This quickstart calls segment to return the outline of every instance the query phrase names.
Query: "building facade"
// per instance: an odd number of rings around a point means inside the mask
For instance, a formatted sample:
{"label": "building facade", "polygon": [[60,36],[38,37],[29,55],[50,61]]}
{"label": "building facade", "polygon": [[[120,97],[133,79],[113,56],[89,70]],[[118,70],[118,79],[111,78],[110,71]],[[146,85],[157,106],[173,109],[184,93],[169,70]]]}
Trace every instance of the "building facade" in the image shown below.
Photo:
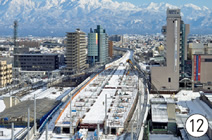
{"label": "building facade", "polygon": [[112,41],[117,42],[121,41],[122,43],[123,37],[124,36],[118,35],[113,35],[109,37],[109,40]]}
{"label": "building facade", "polygon": [[193,43],[189,44],[189,55],[191,56],[192,64],[192,88],[194,91],[198,91],[203,90],[201,91],[211,92],[212,90],[212,50],[212,43],[205,44],[201,43]]}
{"label": "building facade", "polygon": [[88,35],[88,62],[91,66],[95,65],[95,63],[99,61],[98,48],[98,34],[93,32],[91,28],[90,34],[89,32]]}
{"label": "building facade", "polygon": [[58,69],[59,69],[59,61],[58,54],[15,54],[14,57],[14,68],[21,68],[22,71],[52,71]]}
{"label": "building facade", "polygon": [[95,30],[93,32],[91,28],[89,35],[88,33],[88,63],[91,65],[95,65],[95,63],[105,64],[107,62],[108,56],[108,37],[105,30],[101,25],[97,25],[97,29],[93,29]]}
{"label": "building facade", "polygon": [[108,55],[111,59],[113,56],[113,41],[110,41],[109,39],[108,44]]}
{"label": "building facade", "polygon": [[12,64],[7,64],[7,62],[5,61],[0,61],[0,87],[4,87],[7,86],[7,85],[12,83]]}
{"label": "building facade", "polygon": [[106,63],[108,55],[108,39],[107,39],[108,37],[105,30],[101,25],[97,25],[97,29],[94,30],[94,32],[98,34],[98,49],[99,63],[104,64]]}
{"label": "building facade", "polygon": [[193,54],[192,67],[192,86],[194,91],[201,91],[199,90],[208,91],[212,91],[212,55],[202,54],[195,54],[194,56]]}
{"label": "building facade", "polygon": [[162,32],[164,36],[165,34],[166,40],[166,45],[165,43],[166,49],[166,65],[164,66],[156,67],[152,67],[151,72],[151,82],[154,84],[158,91],[178,91],[179,89],[179,82],[184,76],[184,69],[185,65],[184,61],[187,60],[187,36],[189,32],[189,25],[184,23],[181,19],[180,13],[180,9],[167,9],[167,25],[162,27]]}
{"label": "building facade", "polygon": [[193,55],[196,54],[205,54],[206,52],[206,45],[205,45],[202,43],[189,43],[188,48],[188,59],[192,60],[193,59]]}
{"label": "building facade", "polygon": [[78,29],[74,32],[68,32],[66,36],[67,38],[66,58],[67,69],[67,73],[70,74],[82,72],[86,67],[86,56],[87,58],[86,49],[86,34]]}

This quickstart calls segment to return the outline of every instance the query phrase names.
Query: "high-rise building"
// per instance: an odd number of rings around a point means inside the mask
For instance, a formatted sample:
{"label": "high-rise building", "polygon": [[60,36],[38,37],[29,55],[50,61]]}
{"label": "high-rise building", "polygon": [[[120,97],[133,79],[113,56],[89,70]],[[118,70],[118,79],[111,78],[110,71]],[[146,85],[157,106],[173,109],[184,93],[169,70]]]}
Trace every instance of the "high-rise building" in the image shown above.
{"label": "high-rise building", "polygon": [[88,61],[90,65],[94,65],[97,61],[98,62],[101,64],[105,64],[107,62],[108,54],[108,37],[106,33],[105,29],[101,28],[103,27],[99,25],[97,25],[97,29],[93,29],[95,30],[93,32],[91,28],[89,35],[88,33]]}
{"label": "high-rise building", "polygon": [[67,42],[66,55],[67,73],[70,74],[82,72],[86,67],[86,34],[79,29],[75,29],[77,30],[74,32],[68,32],[66,36],[67,36]]}
{"label": "high-rise building", "polygon": [[91,65],[95,65],[95,63],[99,61],[98,48],[98,33],[94,33],[91,28],[90,33],[88,33],[88,63]]}
{"label": "high-rise building", "polygon": [[108,50],[107,35],[105,29],[103,29],[101,25],[97,25],[97,29],[94,30],[94,32],[98,34],[98,50],[99,62],[103,64],[106,63],[108,54]]}
{"label": "high-rise building", "polygon": [[181,19],[180,13],[180,9],[169,9],[168,7],[167,12],[167,25],[162,27],[162,32],[164,36],[165,34],[166,40],[166,65],[164,66],[157,67],[153,67],[151,71],[151,81],[159,91],[177,91],[179,90],[179,86],[180,78],[181,80],[184,76],[185,60],[187,60],[187,36],[189,32],[189,25],[184,23]]}
{"label": "high-rise building", "polygon": [[7,64],[7,62],[5,61],[0,61],[0,87],[4,87],[8,84],[11,84],[12,82],[12,64]]}

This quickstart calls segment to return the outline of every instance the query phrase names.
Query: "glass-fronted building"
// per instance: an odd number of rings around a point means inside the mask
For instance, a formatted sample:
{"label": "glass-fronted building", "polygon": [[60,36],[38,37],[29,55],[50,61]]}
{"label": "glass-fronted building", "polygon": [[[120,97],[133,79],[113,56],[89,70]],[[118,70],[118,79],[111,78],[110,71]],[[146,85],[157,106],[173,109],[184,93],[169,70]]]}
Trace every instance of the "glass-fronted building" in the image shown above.
{"label": "glass-fronted building", "polygon": [[103,27],[99,25],[97,25],[97,29],[94,29],[94,33],[91,28],[89,35],[88,33],[88,63],[91,65],[95,65],[96,61],[97,62],[101,64],[105,64],[107,62],[108,54],[108,37],[106,33],[105,29],[101,28]]}

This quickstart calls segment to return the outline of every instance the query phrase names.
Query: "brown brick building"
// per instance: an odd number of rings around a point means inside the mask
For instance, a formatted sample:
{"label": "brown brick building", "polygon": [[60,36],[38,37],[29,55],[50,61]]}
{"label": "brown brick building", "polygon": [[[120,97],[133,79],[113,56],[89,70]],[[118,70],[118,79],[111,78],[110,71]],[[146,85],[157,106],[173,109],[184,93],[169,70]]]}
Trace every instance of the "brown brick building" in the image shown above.
{"label": "brown brick building", "polygon": [[110,41],[109,39],[108,44],[108,56],[112,58],[113,56],[113,41]]}

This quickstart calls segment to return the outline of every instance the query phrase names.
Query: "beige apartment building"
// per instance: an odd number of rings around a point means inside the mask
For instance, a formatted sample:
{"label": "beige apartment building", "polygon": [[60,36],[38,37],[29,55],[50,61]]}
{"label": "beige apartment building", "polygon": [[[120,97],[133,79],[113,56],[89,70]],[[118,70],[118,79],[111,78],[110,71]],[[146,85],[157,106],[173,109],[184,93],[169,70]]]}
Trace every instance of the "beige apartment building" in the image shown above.
{"label": "beige apartment building", "polygon": [[162,32],[164,36],[165,34],[166,40],[166,45],[165,43],[166,53],[166,66],[152,67],[151,72],[151,81],[157,89],[159,91],[178,91],[179,89],[179,84],[180,78],[183,78],[184,68],[184,63],[186,59],[187,61],[187,36],[189,33],[189,25],[184,23],[181,19],[180,10],[181,9],[167,9],[167,25],[162,27]]}
{"label": "beige apartment building", "polygon": [[67,69],[67,73],[70,74],[78,73],[84,71],[86,67],[86,34],[78,29],[74,32],[68,32],[66,36],[67,38],[66,58]]}
{"label": "beige apartment building", "polygon": [[12,82],[12,64],[7,64],[7,62],[5,61],[0,61],[0,87],[4,87],[8,84],[11,84]]}

